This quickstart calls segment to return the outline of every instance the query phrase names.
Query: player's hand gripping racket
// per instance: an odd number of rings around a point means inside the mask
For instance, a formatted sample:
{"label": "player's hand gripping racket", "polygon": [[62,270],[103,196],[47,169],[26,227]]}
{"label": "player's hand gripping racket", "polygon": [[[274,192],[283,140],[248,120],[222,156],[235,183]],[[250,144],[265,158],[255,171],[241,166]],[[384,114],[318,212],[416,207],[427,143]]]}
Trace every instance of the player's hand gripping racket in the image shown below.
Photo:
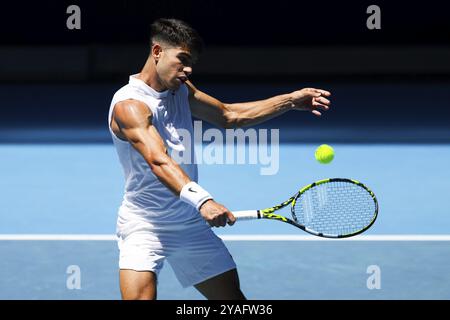
{"label": "player's hand gripping racket", "polygon": [[[238,220],[249,219],[267,219],[276,220],[288,223],[316,236],[331,238],[341,238],[350,237],[361,233],[371,227],[377,218],[378,210],[378,203],[374,193],[362,183],[356,180],[341,178],[334,178],[317,181],[304,187],[293,196],[284,202],[276,206],[260,210],[235,211],[233,214]],[[291,212],[293,220],[281,215],[274,214],[274,212],[291,204]]]}

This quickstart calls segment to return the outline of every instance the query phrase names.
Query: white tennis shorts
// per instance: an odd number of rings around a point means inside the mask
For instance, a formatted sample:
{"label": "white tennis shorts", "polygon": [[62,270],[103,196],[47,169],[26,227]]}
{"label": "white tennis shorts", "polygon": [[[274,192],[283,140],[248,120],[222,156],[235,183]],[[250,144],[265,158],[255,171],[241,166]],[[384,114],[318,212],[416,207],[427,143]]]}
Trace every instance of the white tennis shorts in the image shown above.
{"label": "white tennis shorts", "polygon": [[120,252],[119,269],[129,269],[139,271],[151,271],[158,275],[166,259],[170,264],[177,278],[183,287],[195,285],[215,276],[235,268],[236,264],[223,242],[211,229],[202,218],[187,226],[177,226],[175,230],[171,227],[165,228],[156,228],[152,225],[144,221],[133,222],[132,232],[121,232],[118,228],[118,244]]}

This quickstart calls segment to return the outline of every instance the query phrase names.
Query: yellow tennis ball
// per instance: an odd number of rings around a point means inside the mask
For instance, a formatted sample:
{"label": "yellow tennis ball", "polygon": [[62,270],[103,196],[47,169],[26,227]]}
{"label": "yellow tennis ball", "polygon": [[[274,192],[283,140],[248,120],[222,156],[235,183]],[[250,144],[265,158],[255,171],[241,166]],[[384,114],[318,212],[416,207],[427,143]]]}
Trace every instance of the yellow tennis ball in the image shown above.
{"label": "yellow tennis ball", "polygon": [[334,149],[330,146],[326,144],[323,144],[318,147],[315,152],[315,157],[317,161],[323,164],[327,164],[331,162],[334,158]]}

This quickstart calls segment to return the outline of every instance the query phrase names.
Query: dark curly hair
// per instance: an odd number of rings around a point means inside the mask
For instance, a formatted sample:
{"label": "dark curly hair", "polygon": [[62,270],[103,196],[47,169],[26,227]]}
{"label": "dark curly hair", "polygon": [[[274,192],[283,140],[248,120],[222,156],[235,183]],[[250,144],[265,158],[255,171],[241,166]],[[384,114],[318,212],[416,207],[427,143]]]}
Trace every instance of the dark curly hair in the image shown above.
{"label": "dark curly hair", "polygon": [[185,22],[177,19],[172,19],[160,18],[152,23],[151,28],[150,37],[151,45],[153,45],[155,41],[161,41],[173,46],[187,47],[193,54],[197,56],[201,54],[204,45],[203,41],[195,29],[194,29]]}

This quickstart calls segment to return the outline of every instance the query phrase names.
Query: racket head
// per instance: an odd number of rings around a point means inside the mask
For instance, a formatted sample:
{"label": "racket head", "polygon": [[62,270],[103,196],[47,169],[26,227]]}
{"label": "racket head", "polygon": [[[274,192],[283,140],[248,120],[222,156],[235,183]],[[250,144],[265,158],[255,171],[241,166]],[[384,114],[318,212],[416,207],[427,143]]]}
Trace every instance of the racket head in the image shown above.
{"label": "racket head", "polygon": [[318,181],[304,187],[295,195],[291,205],[291,212],[293,220],[297,226],[309,233],[319,236],[329,238],[344,238],[354,236],[363,232],[370,228],[375,221],[378,215],[378,202],[374,193],[366,186],[362,183],[356,180],[343,178],[332,178]]}

